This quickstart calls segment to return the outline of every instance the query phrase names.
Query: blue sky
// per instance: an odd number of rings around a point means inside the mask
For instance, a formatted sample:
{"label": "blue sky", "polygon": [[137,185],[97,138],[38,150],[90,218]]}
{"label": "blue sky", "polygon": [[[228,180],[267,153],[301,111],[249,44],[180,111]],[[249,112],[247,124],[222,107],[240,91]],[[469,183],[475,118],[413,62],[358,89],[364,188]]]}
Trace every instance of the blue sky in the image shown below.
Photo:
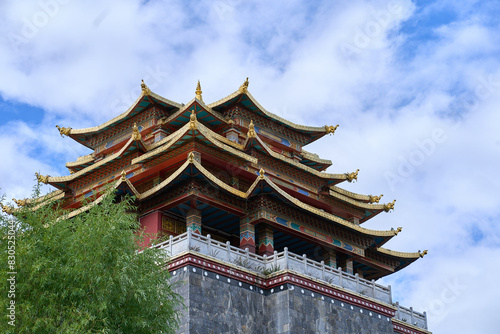
{"label": "blue sky", "polygon": [[204,1],[89,1],[47,0],[0,3],[0,101],[0,190],[8,199],[29,197],[35,172],[56,176],[69,174],[63,164],[90,152],[70,139],[61,137],[54,125],[82,128],[97,125],[125,111],[139,95],[142,78],[155,93],[184,104],[193,98],[197,80],[201,81],[205,103],[221,99],[236,90],[247,76],[250,80],[249,92],[268,110],[297,123],[316,126],[341,124],[334,136],[325,137],[305,148],[333,161],[330,172],[340,173],[361,169],[357,183],[342,185],[359,194],[383,194],[385,203],[397,199],[395,212],[379,215],[364,226],[384,230],[402,225],[404,231],[386,245],[390,249],[411,252],[428,248],[428,256],[382,282],[393,286],[394,296],[403,305],[428,312],[430,329],[437,333],[496,333],[500,323],[494,313],[500,298],[500,289],[495,289],[500,255],[500,197],[498,173],[500,165],[500,102],[500,3],[496,1],[279,1],[226,0]]}

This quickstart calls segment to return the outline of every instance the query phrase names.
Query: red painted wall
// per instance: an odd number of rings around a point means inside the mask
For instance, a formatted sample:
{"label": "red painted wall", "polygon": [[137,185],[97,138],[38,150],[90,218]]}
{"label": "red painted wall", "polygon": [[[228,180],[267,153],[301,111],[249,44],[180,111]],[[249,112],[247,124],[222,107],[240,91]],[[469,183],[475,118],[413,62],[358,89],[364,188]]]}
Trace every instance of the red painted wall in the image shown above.
{"label": "red painted wall", "polygon": [[[141,245],[143,247],[149,246],[150,242],[155,239],[159,236],[161,230],[162,216],[162,212],[156,211],[140,218],[140,223],[141,227],[147,235],[145,236],[144,240]],[[150,234],[155,234],[154,236]]]}

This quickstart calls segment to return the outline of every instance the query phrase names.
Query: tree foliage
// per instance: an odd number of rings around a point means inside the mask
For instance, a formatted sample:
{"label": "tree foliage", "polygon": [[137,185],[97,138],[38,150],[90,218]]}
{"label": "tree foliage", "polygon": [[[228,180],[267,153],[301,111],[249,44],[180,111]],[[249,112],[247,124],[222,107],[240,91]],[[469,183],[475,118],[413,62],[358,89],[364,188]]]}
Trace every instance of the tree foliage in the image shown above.
{"label": "tree foliage", "polygon": [[115,203],[115,197],[110,189],[101,203],[71,219],[60,219],[62,213],[54,203],[32,210],[34,204],[22,208],[13,216],[1,215],[1,225],[3,237],[1,241],[1,264],[7,270],[2,270],[2,286],[7,289],[1,292],[0,302],[3,315],[7,315],[7,308],[12,298],[8,298],[9,284],[5,283],[8,277],[8,228],[14,223],[17,229],[15,240],[15,327],[8,324],[9,318],[2,316],[0,331],[6,333],[173,333],[177,327],[182,300],[173,290],[165,265],[167,260],[164,253],[151,247],[140,252],[140,240],[144,237],[139,231],[139,225],[131,198],[124,197],[119,203]]}

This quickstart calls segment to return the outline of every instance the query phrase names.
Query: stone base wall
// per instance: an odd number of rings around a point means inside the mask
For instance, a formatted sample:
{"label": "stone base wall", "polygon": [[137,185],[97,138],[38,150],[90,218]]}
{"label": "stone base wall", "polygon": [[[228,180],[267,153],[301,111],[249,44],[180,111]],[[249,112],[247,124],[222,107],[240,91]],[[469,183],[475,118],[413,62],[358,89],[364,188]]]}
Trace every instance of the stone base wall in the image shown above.
{"label": "stone base wall", "polygon": [[238,333],[260,333],[265,334],[288,333],[307,334],[307,333],[372,334],[394,333],[392,323],[387,316],[319,294],[289,283],[285,283],[266,290],[232,278],[189,265],[172,272],[172,280],[176,285],[175,291],[183,297],[186,308],[181,319],[182,324],[177,333],[181,334]]}

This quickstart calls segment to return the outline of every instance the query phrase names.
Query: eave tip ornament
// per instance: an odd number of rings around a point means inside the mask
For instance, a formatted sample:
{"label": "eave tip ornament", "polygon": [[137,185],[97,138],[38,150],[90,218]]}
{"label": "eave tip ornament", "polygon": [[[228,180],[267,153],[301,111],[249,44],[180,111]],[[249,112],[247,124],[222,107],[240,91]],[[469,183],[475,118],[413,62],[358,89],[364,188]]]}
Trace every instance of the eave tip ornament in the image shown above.
{"label": "eave tip ornament", "polygon": [[327,134],[334,134],[336,130],[339,126],[338,124],[335,126],[330,126],[326,125],[324,126]]}
{"label": "eave tip ornament", "polygon": [[392,227],[391,230],[394,231],[394,234],[397,235],[402,231],[402,227],[398,227],[395,231]]}
{"label": "eave tip ornament", "polygon": [[251,122],[250,122],[247,134],[247,138],[255,138],[256,136],[256,134],[253,121],[252,119]]}
{"label": "eave tip ornament", "polygon": [[247,77],[243,84],[239,87],[239,91],[244,94],[247,93],[249,84],[249,80],[248,77]]}
{"label": "eave tip ornament", "polygon": [[59,130],[61,137],[67,136],[71,133],[71,129],[73,128],[69,127],[59,127],[57,124],[56,127]]}
{"label": "eave tip ornament", "polygon": [[422,253],[419,249],[419,253],[418,251],[420,258],[423,258],[428,252],[428,250],[424,250]]}
{"label": "eave tip ornament", "polygon": [[151,94],[151,90],[149,88],[144,82],[144,80],[142,80],[141,83],[141,89],[143,94],[147,96]]}
{"label": "eave tip ornament", "polygon": [[379,203],[380,200],[383,196],[383,194],[379,195],[381,196],[375,196],[369,195],[369,202],[370,204],[375,203]]}
{"label": "eave tip ornament", "polygon": [[394,210],[394,208],[396,200],[392,200],[394,201],[391,203],[384,204],[384,210],[385,212],[389,212],[390,210]]}
{"label": "eave tip ornament", "polygon": [[0,202],[0,206],[3,212],[7,214],[12,215],[14,211],[14,208],[10,206],[4,205],[1,203]]}
{"label": "eave tip ornament", "polygon": [[356,172],[349,173],[345,173],[346,177],[348,181],[348,182],[352,182],[353,180],[357,180],[357,176],[358,176],[359,169],[357,169]]}
{"label": "eave tip ornament", "polygon": [[16,203],[18,207],[26,206],[27,205],[27,201],[26,199],[16,200],[15,198],[11,199]]}
{"label": "eave tip ornament", "polygon": [[41,175],[37,173],[35,173],[35,175],[37,179],[37,181],[41,183],[48,184],[48,181],[50,176],[49,175],[43,176],[45,175]]}
{"label": "eave tip ornament", "polygon": [[203,102],[202,95],[201,85],[199,80],[198,80],[196,89],[195,94],[195,98],[198,99],[198,100]]}

